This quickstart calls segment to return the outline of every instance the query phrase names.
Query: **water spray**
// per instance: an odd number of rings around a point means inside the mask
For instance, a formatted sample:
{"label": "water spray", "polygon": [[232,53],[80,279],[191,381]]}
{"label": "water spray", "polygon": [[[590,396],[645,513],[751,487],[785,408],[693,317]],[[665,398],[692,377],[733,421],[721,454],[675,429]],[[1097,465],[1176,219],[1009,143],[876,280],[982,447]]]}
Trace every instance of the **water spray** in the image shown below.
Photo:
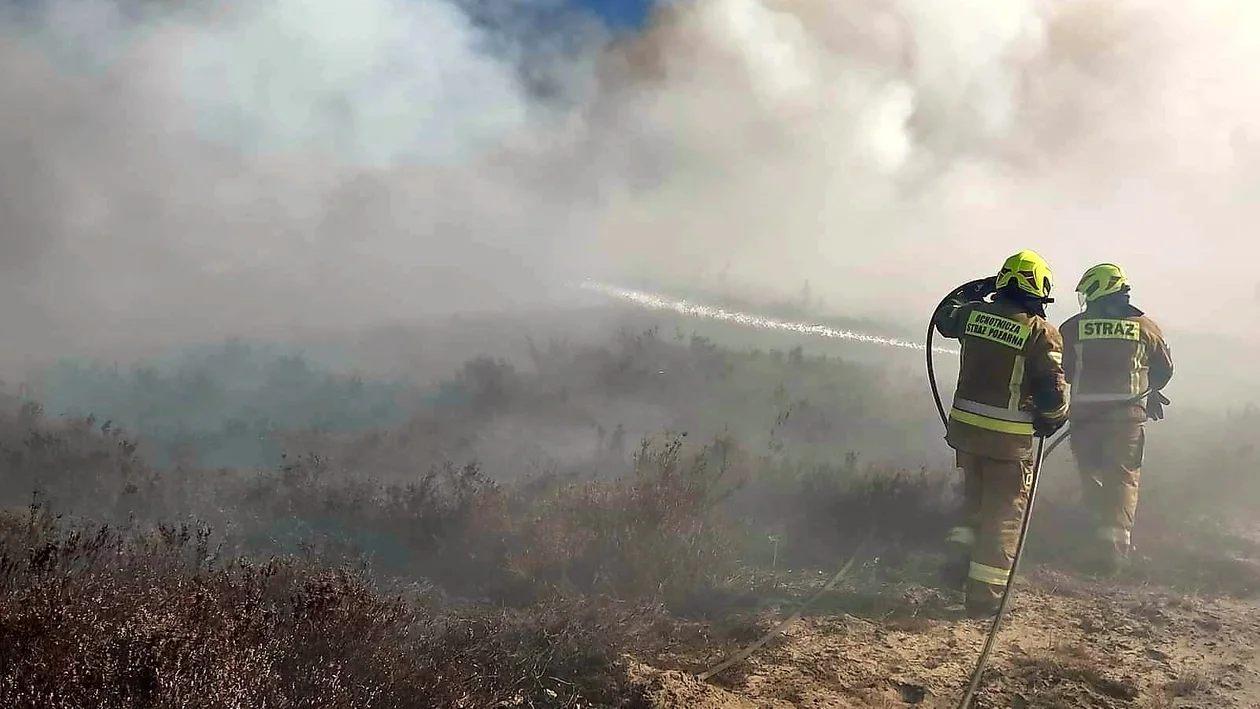
{"label": "water spray", "polygon": [[[771,318],[692,302],[685,299],[678,299],[663,294],[625,288],[593,281],[583,281],[579,288],[629,302],[643,308],[653,310],[668,310],[684,316],[723,321],[757,329],[782,331],[902,349],[923,350],[924,345],[905,340],[856,331],[836,328],[820,324]],[[958,354],[958,350],[946,348],[932,348],[930,334],[928,349],[940,354]]]}
{"label": "water spray", "polygon": [[[774,319],[690,302],[661,294],[624,288],[591,281],[581,283],[581,288],[630,302],[645,309],[668,310],[686,316],[720,320],[758,329],[786,331],[889,347],[924,350],[927,375],[932,396],[943,426],[948,426],[948,418],[941,399],[934,366],[934,354],[958,355],[961,351],[934,346],[935,324],[929,321],[925,341],[922,345],[892,338],[808,323]],[[1037,485],[1045,459],[1071,436],[1071,421],[1048,445],[1046,437],[1039,436],[1027,501],[1012,562],[1010,580],[1005,588],[964,694],[957,705],[957,709],[969,709],[995,644],[1001,622],[1005,615],[1023,553],[1034,506]],[[795,620],[811,605],[850,571],[857,557],[856,551],[828,583],[794,613],[752,645],[721,664],[699,675],[699,679],[706,680],[747,658],[781,630]],[[1128,406],[1140,403],[1151,393],[1149,387],[1141,393],[1115,405]],[[977,286],[989,278],[968,282],[946,296],[937,307],[937,311],[959,290]]]}

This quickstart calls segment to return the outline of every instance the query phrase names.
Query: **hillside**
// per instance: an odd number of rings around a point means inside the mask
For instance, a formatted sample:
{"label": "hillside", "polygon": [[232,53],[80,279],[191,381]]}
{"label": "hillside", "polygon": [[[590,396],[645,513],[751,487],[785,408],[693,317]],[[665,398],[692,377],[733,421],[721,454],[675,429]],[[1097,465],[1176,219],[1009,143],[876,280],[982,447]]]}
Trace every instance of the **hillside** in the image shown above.
{"label": "hillside", "polygon": [[[0,565],[0,694],[5,706],[57,706],[594,707],[950,707],[979,651],[983,627],[960,617],[961,597],[933,587],[941,537],[950,520],[954,479],[926,392],[894,367],[793,351],[737,349],[609,314],[604,323],[633,323],[619,335],[553,340],[541,329],[532,345],[511,335],[438,378],[429,369],[379,383],[268,348],[232,344],[135,370],[78,369],[61,402],[95,418],[48,418],[36,404],[9,398],[0,417],[0,448],[9,465],[0,492],[6,510]],[[1094,579],[1073,569],[1070,552],[1076,545],[1075,476],[1062,452],[1047,466],[1024,574],[976,707],[1249,707],[1260,701],[1252,648],[1260,634],[1254,600],[1260,592],[1260,554],[1253,532],[1255,411],[1176,413],[1152,427],[1137,539],[1141,559],[1120,579]],[[821,586],[856,551],[854,568],[799,621],[747,660],[703,683],[693,676],[752,643]],[[243,419],[284,453],[274,465],[264,456],[223,468],[223,432]],[[227,391],[233,396],[167,395],[159,426],[133,432],[135,393]],[[178,443],[208,457],[151,457]],[[374,400],[391,404],[365,420],[363,405]],[[270,416],[248,420],[241,412],[271,405]],[[250,379],[242,371],[291,373]]]}

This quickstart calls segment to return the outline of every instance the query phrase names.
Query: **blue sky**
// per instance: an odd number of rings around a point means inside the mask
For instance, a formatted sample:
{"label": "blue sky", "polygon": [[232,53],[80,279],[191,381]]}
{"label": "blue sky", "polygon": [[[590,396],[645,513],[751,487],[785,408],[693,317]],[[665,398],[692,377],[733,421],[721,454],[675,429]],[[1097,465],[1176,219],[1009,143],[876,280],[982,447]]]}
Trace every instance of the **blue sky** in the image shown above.
{"label": "blue sky", "polygon": [[605,24],[614,29],[624,29],[637,28],[642,26],[653,5],[652,0],[570,0],[575,4],[599,16]]}

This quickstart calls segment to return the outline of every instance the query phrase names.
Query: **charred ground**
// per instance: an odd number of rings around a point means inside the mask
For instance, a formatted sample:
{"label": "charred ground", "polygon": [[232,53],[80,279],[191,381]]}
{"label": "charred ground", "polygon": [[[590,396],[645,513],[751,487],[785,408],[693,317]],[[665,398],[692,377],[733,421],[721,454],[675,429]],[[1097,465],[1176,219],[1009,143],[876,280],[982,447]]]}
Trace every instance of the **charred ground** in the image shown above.
{"label": "charred ground", "polygon": [[[954,478],[925,394],[897,363],[872,364],[793,351],[736,350],[693,336],[636,328],[603,343],[528,343],[522,357],[474,356],[438,385],[393,383],[393,398],[308,362],[222,350],[223,357],[260,357],[259,399],[320,416],[289,416],[242,399],[233,369],[123,372],[93,404],[95,417],[51,417],[36,403],[9,397],[0,416],[4,516],[0,568],[0,700],[5,706],[638,707],[843,707],[950,706],[975,660],[984,626],[960,618],[960,599],[932,585],[939,540],[950,519]],[[1079,526],[1067,450],[1048,467],[1023,581],[977,707],[1229,707],[1260,703],[1251,648],[1260,634],[1251,599],[1260,592],[1260,555],[1249,525],[1257,496],[1252,411],[1174,415],[1152,432],[1137,537],[1141,558],[1122,579],[1096,580],[1073,572],[1067,560]],[[863,545],[856,571],[770,646],[706,684],[691,678],[759,637]],[[138,393],[173,404],[156,428],[125,412]],[[241,453],[240,442],[260,437],[284,453],[273,465],[264,447]],[[241,411],[210,415],[204,401],[230,401]],[[226,448],[244,464],[219,466]],[[180,419],[180,400],[200,417]]]}

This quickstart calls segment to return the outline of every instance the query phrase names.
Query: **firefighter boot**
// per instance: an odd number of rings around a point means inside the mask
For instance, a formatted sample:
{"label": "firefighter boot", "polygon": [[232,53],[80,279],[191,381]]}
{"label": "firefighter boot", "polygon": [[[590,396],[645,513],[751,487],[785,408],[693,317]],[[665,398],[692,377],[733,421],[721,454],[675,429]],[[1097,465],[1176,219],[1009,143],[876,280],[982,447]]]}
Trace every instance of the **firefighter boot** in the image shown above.
{"label": "firefighter boot", "polygon": [[1104,540],[1100,547],[1100,574],[1107,576],[1115,576],[1121,573],[1127,568],[1131,549],[1129,543],[1121,541]]}
{"label": "firefighter boot", "polygon": [[1001,601],[1002,591],[1000,587],[982,584],[972,580],[967,585],[967,590],[965,602],[965,609],[968,617],[974,619],[990,619],[997,615]]}
{"label": "firefighter boot", "polygon": [[1109,538],[1099,538],[1090,548],[1084,560],[1084,572],[1103,577],[1112,577],[1118,575],[1127,567],[1130,553],[1130,545],[1126,542]]}
{"label": "firefighter boot", "polygon": [[969,566],[969,557],[950,554],[938,571],[938,582],[942,589],[953,591],[963,591],[966,585]]}
{"label": "firefighter boot", "polygon": [[951,529],[946,541],[946,559],[938,573],[938,581],[943,589],[954,591],[961,591],[965,589],[969,571],[972,549],[974,545],[975,535],[973,530],[966,526],[957,526]]}
{"label": "firefighter boot", "polygon": [[993,618],[997,615],[1000,606],[996,603],[990,604],[986,602],[984,603],[968,604],[965,606],[967,617],[971,619],[982,620],[989,620]]}

